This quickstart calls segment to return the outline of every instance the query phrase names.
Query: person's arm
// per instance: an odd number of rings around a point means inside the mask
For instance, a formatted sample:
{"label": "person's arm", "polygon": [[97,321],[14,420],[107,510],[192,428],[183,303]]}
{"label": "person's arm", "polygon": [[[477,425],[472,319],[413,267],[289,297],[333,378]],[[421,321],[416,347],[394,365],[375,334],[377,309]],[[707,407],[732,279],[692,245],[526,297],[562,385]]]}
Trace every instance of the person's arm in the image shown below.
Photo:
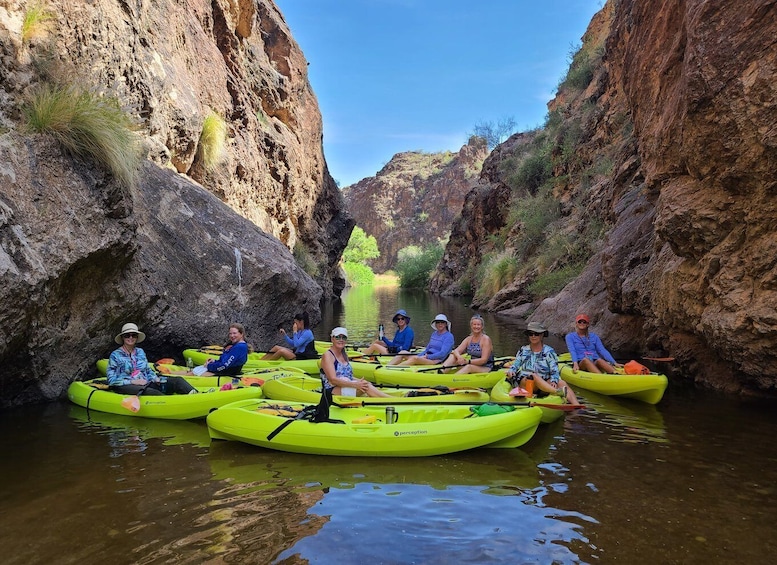
{"label": "person's arm", "polygon": [[234,367],[241,367],[246,363],[248,354],[247,344],[244,342],[239,342],[231,347],[222,354],[219,359],[207,364],[206,368],[209,372],[216,373],[223,372]]}
{"label": "person's arm", "polygon": [[558,363],[558,358],[556,353],[553,349],[548,346],[544,346],[547,348],[545,352],[545,358],[548,366],[549,372],[549,380],[554,386],[558,385],[560,378],[560,373]]}
{"label": "person's arm", "polygon": [[295,334],[294,340],[294,349],[295,353],[300,353],[304,352],[308,344],[314,341],[314,336],[311,329],[305,329],[297,334]]}
{"label": "person's arm", "polygon": [[430,351],[427,357],[428,359],[437,360],[441,362],[445,360],[452,351],[454,344],[454,335],[450,332],[445,332],[441,337],[440,335],[436,343],[437,349],[436,351]]}
{"label": "person's arm", "polygon": [[137,367],[143,378],[150,382],[154,382],[159,380],[159,376],[155,373],[149,364],[144,350],[140,348],[135,349]]}
{"label": "person's arm", "polygon": [[573,363],[579,363],[583,356],[578,350],[580,344],[580,340],[575,340],[576,332],[571,332],[565,335],[565,341]]}
{"label": "person's arm", "polygon": [[521,370],[525,359],[522,354],[524,348],[520,348],[516,354],[515,359],[513,363],[507,371],[508,376],[517,375]]}
{"label": "person's arm", "polygon": [[599,356],[603,358],[613,365],[617,364],[615,360],[608,350],[604,346],[601,340],[597,334],[593,334],[595,348]]}
{"label": "person's arm", "polygon": [[118,386],[130,384],[130,376],[126,374],[124,361],[119,350],[115,350],[110,354],[107,370],[107,378],[109,386]]}

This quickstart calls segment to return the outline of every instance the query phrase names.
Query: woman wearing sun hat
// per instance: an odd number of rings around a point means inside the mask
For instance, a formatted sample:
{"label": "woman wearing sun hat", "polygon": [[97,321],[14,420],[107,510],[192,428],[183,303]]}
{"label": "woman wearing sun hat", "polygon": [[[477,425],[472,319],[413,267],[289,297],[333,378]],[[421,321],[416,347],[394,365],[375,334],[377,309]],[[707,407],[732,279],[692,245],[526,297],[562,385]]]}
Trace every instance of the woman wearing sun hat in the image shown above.
{"label": "woman wearing sun hat", "polygon": [[145,340],[145,334],[133,323],[125,323],[122,327],[121,331],[113,340],[122,347],[113,351],[110,356],[107,371],[108,383],[112,391],[123,394],[136,395],[140,393],[145,395],[184,394],[197,393],[196,389],[183,378],[170,376],[158,376],[149,365],[145,352],[136,345]]}
{"label": "woman wearing sun hat", "polygon": [[447,317],[443,314],[438,314],[431,323],[432,328],[435,329],[426,348],[414,356],[407,351],[401,352],[389,362],[389,365],[424,365],[441,364],[448,357],[454,346],[454,336],[449,330],[450,323]]}
{"label": "woman wearing sun hat", "polygon": [[409,352],[412,349],[414,340],[414,330],[409,326],[410,318],[404,309],[399,309],[395,314],[392,319],[398,328],[391,341],[386,336],[381,335],[379,340],[374,341],[363,353],[367,355],[373,354],[388,355],[395,355],[401,351],[405,351]]}
{"label": "woman wearing sun hat", "polygon": [[331,332],[332,347],[321,357],[320,377],[324,391],[331,391],[331,395],[353,396],[388,397],[389,395],[379,390],[371,383],[363,379],[354,379],[352,367],[345,349],[348,337],[347,329],[343,327],[336,327]]}
{"label": "woman wearing sun hat", "polygon": [[562,393],[569,404],[578,404],[577,398],[573,391],[560,377],[557,354],[551,346],[544,344],[543,338],[548,336],[548,329],[539,322],[530,322],[524,332],[529,340],[529,344],[524,346],[517,352],[515,361],[506,373],[509,380],[513,381],[518,386],[525,388],[527,379],[533,380],[534,390],[547,394]]}
{"label": "woman wearing sun hat", "polygon": [[580,370],[595,373],[615,373],[615,367],[620,366],[605,347],[597,334],[589,331],[590,321],[588,315],[580,313],[576,316],[575,331],[568,333],[565,337],[565,341],[573,362],[573,372],[577,373]]}

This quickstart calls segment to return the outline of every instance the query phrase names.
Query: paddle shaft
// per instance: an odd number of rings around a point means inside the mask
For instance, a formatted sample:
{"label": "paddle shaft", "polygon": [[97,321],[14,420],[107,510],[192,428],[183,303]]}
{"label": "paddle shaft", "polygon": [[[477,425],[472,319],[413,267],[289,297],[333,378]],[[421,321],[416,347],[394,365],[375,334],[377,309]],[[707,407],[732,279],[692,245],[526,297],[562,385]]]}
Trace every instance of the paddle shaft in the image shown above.
{"label": "paddle shaft", "polygon": [[[442,400],[420,401],[407,401],[403,400],[399,403],[396,399],[393,401],[387,399],[371,402],[362,401],[345,403],[335,403],[333,405],[343,408],[379,406],[396,405],[394,406],[411,405],[447,405],[452,403]],[[476,402],[466,403],[466,405],[475,406],[479,406],[489,404],[501,406],[511,406],[517,408],[527,408],[536,406],[551,409],[566,411],[571,411],[585,408],[585,405],[577,404],[552,404],[531,402],[527,404],[520,404],[508,402],[492,402]]]}

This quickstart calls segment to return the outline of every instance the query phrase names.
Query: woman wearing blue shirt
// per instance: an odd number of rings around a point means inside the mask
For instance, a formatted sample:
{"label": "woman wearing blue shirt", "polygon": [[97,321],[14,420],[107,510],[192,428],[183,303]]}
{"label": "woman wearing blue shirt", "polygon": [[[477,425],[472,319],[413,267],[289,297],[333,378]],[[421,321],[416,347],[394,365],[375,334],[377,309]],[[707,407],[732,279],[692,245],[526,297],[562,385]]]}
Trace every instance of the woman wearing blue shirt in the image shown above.
{"label": "woman wearing blue shirt", "polygon": [[585,314],[579,314],[576,318],[576,331],[565,335],[565,341],[573,362],[573,372],[577,373],[580,370],[593,373],[606,373],[611,374],[615,373],[615,368],[620,366],[605,347],[597,334],[589,331],[590,318]]}
{"label": "woman wearing blue shirt", "polygon": [[407,354],[400,354],[394,357],[389,363],[389,365],[427,365],[440,364],[448,357],[454,346],[454,336],[449,330],[449,321],[444,314],[438,314],[430,325],[436,330],[432,335],[428,344],[422,351],[415,355]]}
{"label": "woman wearing blue shirt", "polygon": [[401,351],[410,352],[413,346],[414,338],[414,331],[409,325],[410,319],[405,310],[401,309],[396,312],[392,320],[398,328],[392,340],[383,335],[379,335],[380,339],[372,343],[368,348],[362,352],[366,355],[378,354],[381,355],[395,355]]}
{"label": "woman wearing blue shirt", "polygon": [[269,352],[262,357],[262,359],[273,360],[283,358],[287,360],[300,359],[317,359],[319,356],[315,348],[315,342],[313,333],[310,329],[309,317],[308,312],[304,311],[295,315],[292,330],[292,337],[290,338],[286,333],[285,329],[279,327],[279,331],[289,347],[285,347],[277,345],[272,347]]}

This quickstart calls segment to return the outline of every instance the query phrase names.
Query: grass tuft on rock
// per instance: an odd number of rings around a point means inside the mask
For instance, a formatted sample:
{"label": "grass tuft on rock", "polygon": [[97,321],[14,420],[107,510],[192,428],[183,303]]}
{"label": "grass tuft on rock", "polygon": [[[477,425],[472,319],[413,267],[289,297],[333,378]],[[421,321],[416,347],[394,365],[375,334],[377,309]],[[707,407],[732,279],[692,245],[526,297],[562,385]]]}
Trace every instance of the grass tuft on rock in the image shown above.
{"label": "grass tuft on rock", "polygon": [[47,84],[37,88],[23,109],[27,128],[32,131],[52,135],[70,154],[89,159],[105,168],[120,182],[126,186],[133,186],[136,182],[141,160],[139,140],[133,130],[131,120],[119,106],[118,101],[112,98],[102,97],[74,86],[56,86]]}

